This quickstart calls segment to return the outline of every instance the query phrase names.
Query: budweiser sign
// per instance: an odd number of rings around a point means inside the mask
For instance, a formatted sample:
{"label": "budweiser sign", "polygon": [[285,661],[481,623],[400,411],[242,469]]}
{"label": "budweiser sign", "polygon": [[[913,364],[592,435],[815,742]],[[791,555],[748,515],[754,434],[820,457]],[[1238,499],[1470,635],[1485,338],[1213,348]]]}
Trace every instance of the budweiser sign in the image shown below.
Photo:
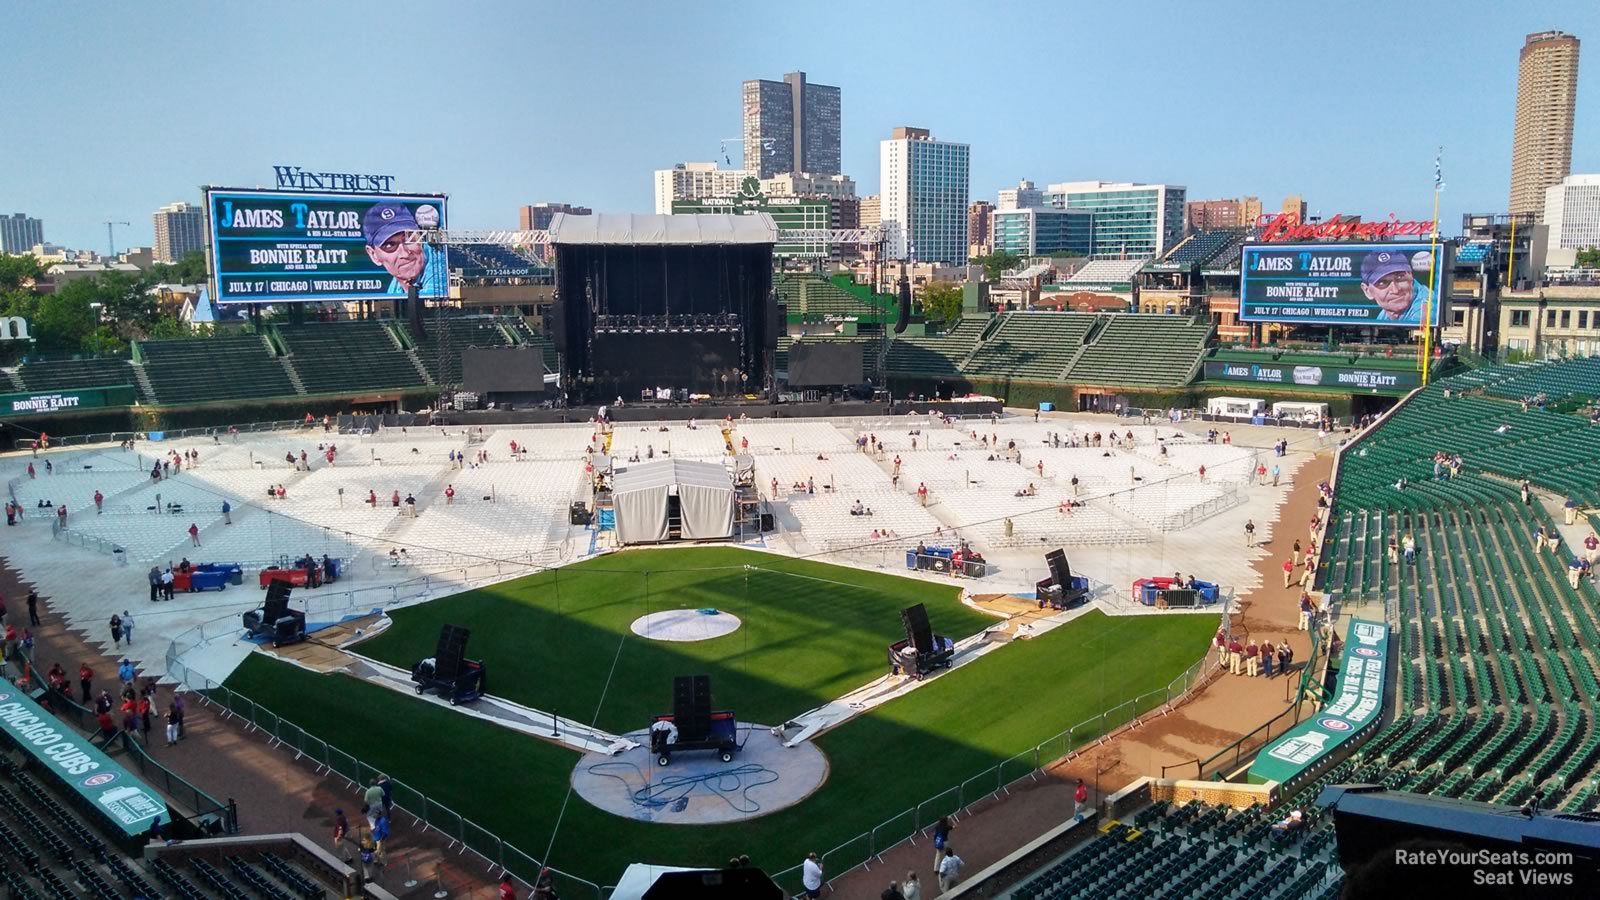
{"label": "budweiser sign", "polygon": [[1368,222],[1336,215],[1326,221],[1305,223],[1296,214],[1268,214],[1258,217],[1257,224],[1261,231],[1260,240],[1266,242],[1281,242],[1315,240],[1378,240],[1429,236],[1433,228],[1432,221],[1402,221],[1391,213],[1388,219]]}

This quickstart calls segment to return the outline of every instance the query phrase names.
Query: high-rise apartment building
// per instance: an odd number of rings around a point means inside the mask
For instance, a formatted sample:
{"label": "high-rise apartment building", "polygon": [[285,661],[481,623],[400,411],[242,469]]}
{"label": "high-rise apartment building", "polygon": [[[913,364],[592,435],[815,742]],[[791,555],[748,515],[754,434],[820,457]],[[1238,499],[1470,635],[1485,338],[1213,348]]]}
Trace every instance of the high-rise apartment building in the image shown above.
{"label": "high-rise apartment building", "polygon": [[997,210],[1037,208],[1043,206],[1043,192],[1037,189],[1033,182],[1024,179],[1020,181],[1017,188],[999,190],[998,196]]}
{"label": "high-rise apartment building", "polygon": [[1558,30],[1527,34],[1520,56],[1513,140],[1510,203],[1510,214],[1532,213],[1543,216],[1546,190],[1570,174],[1572,142],[1579,60],[1579,39]]}
{"label": "high-rise apartment building", "polygon": [[1092,256],[1098,259],[1132,259],[1159,255],[1183,238],[1186,188],[1178,185],[1087,181],[1048,185],[1043,194],[1043,205],[1060,209],[1083,209],[1094,213]]}
{"label": "high-rise apartment building", "polygon": [[1045,208],[996,209],[993,216],[993,248],[995,252],[1007,252],[1024,257],[1057,254],[1089,256],[1093,246],[1094,214],[1086,210]]}
{"label": "high-rise apartment building", "polygon": [[1302,222],[1306,221],[1308,206],[1301,195],[1287,195],[1282,203],[1280,211],[1283,215],[1292,216]]}
{"label": "high-rise apartment building", "polygon": [[656,170],[654,178],[654,209],[657,214],[671,214],[673,201],[732,197],[740,193],[746,178],[753,174],[744,170],[720,170],[715,162],[689,162],[676,164],[672,169]]}
{"label": "high-rise apartment building", "polygon": [[967,220],[968,240],[971,246],[990,249],[993,245],[993,215],[995,211],[994,205],[987,201],[979,200],[971,203],[968,208]]}
{"label": "high-rise apartment building", "polygon": [[12,214],[0,214],[0,252],[16,255],[26,254],[36,245],[44,243],[42,224],[42,220],[30,217],[21,212]]}
{"label": "high-rise apartment building", "polygon": [[794,72],[785,75],[782,81],[750,80],[742,85],[744,168],[765,179],[781,173],[802,172],[818,175],[841,175],[841,92],[838,87],[809,83],[805,72]]}
{"label": "high-rise apartment building", "polygon": [[203,251],[205,246],[205,225],[203,208],[184,202],[176,202],[159,208],[153,215],[155,238],[155,258],[157,262],[176,263],[190,252]]}
{"label": "high-rise apartment building", "polygon": [[1242,201],[1235,199],[1214,199],[1210,200],[1188,201],[1185,205],[1186,225],[1186,234],[1222,228],[1238,227],[1242,214]]}
{"label": "high-rise apartment building", "polygon": [[884,229],[885,252],[888,258],[962,265],[968,260],[967,213],[970,183],[970,147],[966,144],[934,140],[927,129],[899,127],[880,146],[881,225]]}
{"label": "high-rise apartment building", "polygon": [[1549,229],[1547,264],[1553,266],[1572,266],[1576,264],[1576,251],[1600,247],[1600,174],[1566,176],[1561,182],[1546,189],[1542,214],[1544,223]]}
{"label": "high-rise apartment building", "polygon": [[858,209],[858,220],[860,228],[878,228],[881,223],[881,198],[878,194],[860,198]]}
{"label": "high-rise apartment building", "polygon": [[1257,224],[1263,212],[1262,204],[1259,198],[1254,196],[1247,196],[1241,199],[1240,204],[1238,225],[1242,227],[1251,227]]}
{"label": "high-rise apartment building", "polygon": [[548,228],[555,214],[560,213],[572,215],[593,215],[593,209],[562,203],[539,203],[520,207],[519,212],[519,229],[525,231],[544,230]]}

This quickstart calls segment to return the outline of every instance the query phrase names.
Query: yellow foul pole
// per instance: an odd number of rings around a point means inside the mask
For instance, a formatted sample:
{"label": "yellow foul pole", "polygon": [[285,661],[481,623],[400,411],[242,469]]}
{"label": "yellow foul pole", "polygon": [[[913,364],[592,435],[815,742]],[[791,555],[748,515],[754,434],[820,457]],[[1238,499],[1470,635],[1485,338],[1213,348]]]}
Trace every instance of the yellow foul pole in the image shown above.
{"label": "yellow foul pole", "polygon": [[1429,382],[1431,362],[1432,334],[1432,322],[1435,298],[1437,291],[1435,272],[1442,269],[1438,260],[1438,224],[1439,192],[1437,184],[1434,193],[1434,208],[1430,242],[1428,295],[1425,302],[1423,314],[1423,350],[1421,363],[1422,383],[1425,387]]}

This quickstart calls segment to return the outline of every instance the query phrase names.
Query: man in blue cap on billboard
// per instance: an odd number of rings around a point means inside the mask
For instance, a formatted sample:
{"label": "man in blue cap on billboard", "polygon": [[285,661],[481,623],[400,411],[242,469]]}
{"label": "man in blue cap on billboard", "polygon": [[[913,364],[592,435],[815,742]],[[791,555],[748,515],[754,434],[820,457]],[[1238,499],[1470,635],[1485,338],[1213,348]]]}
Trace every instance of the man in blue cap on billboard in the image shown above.
{"label": "man in blue cap on billboard", "polygon": [[1368,252],[1361,263],[1360,286],[1363,294],[1379,308],[1376,322],[1422,325],[1424,307],[1428,305],[1429,291],[1425,284],[1418,283],[1414,274],[1419,265],[1423,271],[1431,270],[1431,254],[1426,251],[1417,253],[1414,258],[1402,249],[1385,249]]}
{"label": "man in blue cap on billboard", "polygon": [[439,226],[439,212],[432,204],[419,205],[415,213],[404,204],[396,202],[381,202],[368,209],[363,220],[363,233],[369,257],[394,277],[386,294],[403,297],[411,284],[416,283],[421,297],[448,297],[448,280],[443,253],[435,248],[416,241],[416,234],[422,227],[433,228]]}

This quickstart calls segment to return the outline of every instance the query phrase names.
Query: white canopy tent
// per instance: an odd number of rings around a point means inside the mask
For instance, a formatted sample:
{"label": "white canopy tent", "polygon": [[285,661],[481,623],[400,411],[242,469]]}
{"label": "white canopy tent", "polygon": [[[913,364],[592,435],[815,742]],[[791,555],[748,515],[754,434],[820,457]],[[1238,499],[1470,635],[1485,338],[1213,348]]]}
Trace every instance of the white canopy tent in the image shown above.
{"label": "white canopy tent", "polygon": [[623,876],[610,896],[610,900],[642,900],[645,893],[655,882],[660,875],[671,872],[690,871],[699,871],[693,868],[635,863],[628,866]]}
{"label": "white canopy tent", "polygon": [[688,540],[732,538],[735,515],[734,481],[728,470],[718,463],[668,459],[628,466],[615,471],[612,490],[618,540],[621,544],[652,543],[668,540],[670,498],[677,497],[681,538]]}

